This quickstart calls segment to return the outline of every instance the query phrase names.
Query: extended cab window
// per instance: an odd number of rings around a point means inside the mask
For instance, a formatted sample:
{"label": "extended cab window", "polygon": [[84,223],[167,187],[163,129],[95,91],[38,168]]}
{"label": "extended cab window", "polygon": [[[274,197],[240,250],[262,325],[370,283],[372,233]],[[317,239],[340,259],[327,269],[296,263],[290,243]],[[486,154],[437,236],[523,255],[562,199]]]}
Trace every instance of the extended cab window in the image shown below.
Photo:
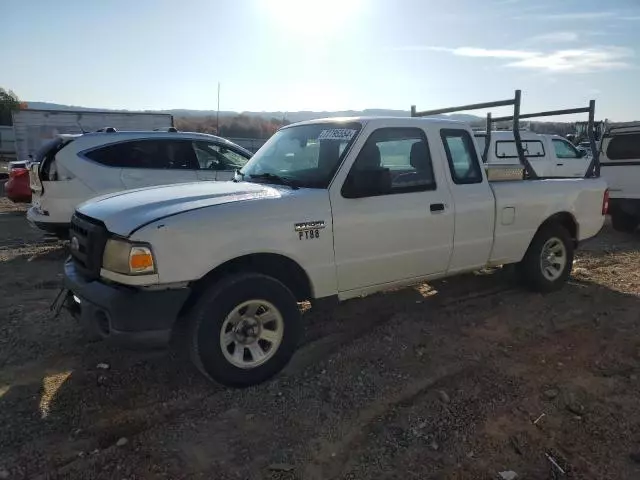
{"label": "extended cab window", "polygon": [[235,170],[243,167],[247,163],[248,158],[223,146],[214,143],[206,142],[194,142],[195,153],[201,169],[212,170],[220,170],[224,171]]}
{"label": "extended cab window", "polygon": [[609,160],[640,160],[640,133],[632,133],[630,134],[622,134],[611,137],[611,139],[607,148],[606,155]]}
{"label": "extended cab window", "polygon": [[441,136],[448,161],[453,181],[457,184],[473,184],[482,182],[482,174],[478,160],[473,140],[470,135],[466,130],[456,129],[442,129]]}
{"label": "extended cab window", "polygon": [[423,131],[418,128],[382,128],[373,132],[369,137],[358,155],[353,165],[346,183],[352,182],[358,177],[374,175],[378,178],[383,178],[387,184],[377,191],[371,191],[371,195],[404,193],[436,189],[431,157],[426,137]]}
{"label": "extended cab window", "polygon": [[565,141],[557,139],[553,139],[552,142],[554,147],[555,153],[557,158],[580,158],[581,156],[577,150],[572,145]]}
{"label": "extended cab window", "polygon": [[134,140],[109,145],[84,153],[86,157],[100,164],[111,167],[147,169],[199,169],[198,162],[190,141],[162,140]]}

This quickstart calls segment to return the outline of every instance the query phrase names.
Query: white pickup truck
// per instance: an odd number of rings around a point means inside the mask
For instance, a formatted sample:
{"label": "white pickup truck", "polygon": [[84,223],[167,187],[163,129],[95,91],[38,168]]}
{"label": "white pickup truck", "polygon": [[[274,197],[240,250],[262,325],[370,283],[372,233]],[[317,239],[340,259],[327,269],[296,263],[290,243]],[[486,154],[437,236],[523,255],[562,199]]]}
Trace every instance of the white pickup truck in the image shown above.
{"label": "white pickup truck", "polygon": [[634,122],[609,128],[603,136],[600,146],[602,158],[602,174],[609,186],[611,195],[611,207],[609,211],[614,229],[625,232],[634,232],[640,224],[640,122]]}
{"label": "white pickup truck", "polygon": [[606,183],[599,178],[507,181],[489,184],[469,126],[448,120],[413,118],[352,118],[318,120],[290,125],[278,131],[237,174],[234,182],[204,182],[146,188],[99,197],[78,207],[71,224],[71,257],[65,265],[66,307],[104,337],[139,344],[166,344],[175,326],[188,321],[191,358],[207,377],[228,385],[244,386],[262,382],[281,370],[293,354],[302,326],[298,301],[341,300],[495,265],[516,264],[524,282],[534,290],[545,292],[559,289],[570,275],[575,246],[601,230],[607,205]]}
{"label": "white pickup truck", "polygon": [[[567,178],[584,178],[591,161],[591,157],[585,154],[564,138],[558,135],[540,134],[534,132],[524,131],[520,134],[524,154],[529,161],[533,169],[538,176],[544,178],[560,177]],[[490,145],[488,149],[486,162],[489,166],[508,165],[519,165],[519,161],[513,131],[494,131],[491,135]],[[485,150],[486,133],[475,132],[476,141],[481,152]]]}

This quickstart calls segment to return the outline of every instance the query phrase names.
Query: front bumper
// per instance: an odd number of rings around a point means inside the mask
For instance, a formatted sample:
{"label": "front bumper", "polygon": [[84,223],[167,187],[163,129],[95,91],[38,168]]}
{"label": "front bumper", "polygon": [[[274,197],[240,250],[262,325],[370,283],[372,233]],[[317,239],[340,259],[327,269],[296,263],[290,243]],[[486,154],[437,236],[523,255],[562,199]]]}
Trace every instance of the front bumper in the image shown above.
{"label": "front bumper", "polygon": [[186,287],[176,289],[154,290],[146,290],[95,281],[88,281],[79,274],[72,260],[67,260],[65,267],[64,285],[69,291],[64,303],[74,317],[78,318],[90,332],[121,345],[137,347],[156,347],[166,345],[170,340],[173,327],[185,302],[190,294],[190,289]]}
{"label": "front bumper", "polygon": [[37,208],[32,206],[27,210],[27,219],[31,225],[45,232],[54,234],[63,237],[67,237],[70,225],[70,222],[56,222],[50,217],[39,212]]}

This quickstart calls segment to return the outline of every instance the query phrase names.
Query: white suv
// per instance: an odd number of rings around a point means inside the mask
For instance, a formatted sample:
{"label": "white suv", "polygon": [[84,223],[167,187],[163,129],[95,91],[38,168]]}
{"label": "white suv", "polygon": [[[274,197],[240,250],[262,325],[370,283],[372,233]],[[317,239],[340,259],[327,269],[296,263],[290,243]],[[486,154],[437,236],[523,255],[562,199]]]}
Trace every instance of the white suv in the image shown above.
{"label": "white suv", "polygon": [[225,139],[207,134],[189,133],[175,131],[119,132],[111,127],[103,131],[77,135],[60,135],[43,146],[36,154],[30,169],[30,182],[32,193],[32,205],[27,214],[28,220],[40,229],[62,236],[66,236],[71,218],[76,206],[89,199],[103,194],[149,186],[188,182],[214,180],[230,180],[237,169],[242,168],[252,155],[249,151]]}

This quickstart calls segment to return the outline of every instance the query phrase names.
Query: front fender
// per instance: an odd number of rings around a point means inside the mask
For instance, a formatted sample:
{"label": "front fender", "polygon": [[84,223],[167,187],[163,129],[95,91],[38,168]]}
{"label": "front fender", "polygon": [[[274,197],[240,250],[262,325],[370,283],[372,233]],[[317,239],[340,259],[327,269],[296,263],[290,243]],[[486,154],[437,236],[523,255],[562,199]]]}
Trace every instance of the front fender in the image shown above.
{"label": "front fender", "polygon": [[[290,197],[277,200],[233,203],[187,212],[150,223],[134,233],[130,238],[151,243],[156,259],[160,284],[188,282],[200,279],[216,267],[236,258],[259,253],[277,254],[295,261],[307,274],[316,297],[320,297],[337,294],[337,286],[333,247],[333,229],[327,191],[316,190],[297,198],[294,203]],[[296,222],[324,221],[324,228],[318,228],[313,236],[301,234],[293,228]]]}

